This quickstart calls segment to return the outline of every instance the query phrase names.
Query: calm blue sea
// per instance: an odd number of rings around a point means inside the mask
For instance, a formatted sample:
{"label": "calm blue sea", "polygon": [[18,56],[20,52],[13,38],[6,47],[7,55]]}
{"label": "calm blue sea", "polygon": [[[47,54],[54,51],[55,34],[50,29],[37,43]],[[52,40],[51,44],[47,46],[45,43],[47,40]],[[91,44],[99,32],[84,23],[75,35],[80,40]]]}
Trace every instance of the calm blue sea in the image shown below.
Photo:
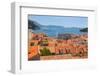
{"label": "calm blue sea", "polygon": [[83,28],[78,28],[73,27],[71,28],[67,28],[60,26],[43,26],[38,30],[33,30],[33,32],[38,33],[44,33],[49,36],[54,37],[55,37],[59,34],[63,34],[67,33],[72,34],[84,34],[88,32],[83,33],[85,32],[79,32],[81,31],[79,30]]}

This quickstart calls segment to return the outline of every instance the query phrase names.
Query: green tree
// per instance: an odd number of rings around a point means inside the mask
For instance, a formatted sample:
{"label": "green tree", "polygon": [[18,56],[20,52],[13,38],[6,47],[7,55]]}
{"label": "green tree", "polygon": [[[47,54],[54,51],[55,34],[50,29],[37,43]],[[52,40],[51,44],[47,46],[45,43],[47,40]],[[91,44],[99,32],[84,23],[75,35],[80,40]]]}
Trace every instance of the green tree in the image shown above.
{"label": "green tree", "polygon": [[45,47],[44,48],[40,50],[42,56],[45,56],[52,55],[49,49]]}

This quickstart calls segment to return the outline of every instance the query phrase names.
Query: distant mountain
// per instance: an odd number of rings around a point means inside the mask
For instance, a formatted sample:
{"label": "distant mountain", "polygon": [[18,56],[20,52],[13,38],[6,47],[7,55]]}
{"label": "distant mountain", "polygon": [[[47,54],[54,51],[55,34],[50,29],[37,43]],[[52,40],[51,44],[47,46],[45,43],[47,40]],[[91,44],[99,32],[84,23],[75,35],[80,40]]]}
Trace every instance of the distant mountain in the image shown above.
{"label": "distant mountain", "polygon": [[34,21],[30,20],[28,20],[28,29],[36,30],[40,29],[40,24]]}
{"label": "distant mountain", "polygon": [[48,25],[48,27],[53,28],[65,28],[62,26],[52,25]]}
{"label": "distant mountain", "polygon": [[83,32],[88,32],[88,28],[84,28],[79,31]]}

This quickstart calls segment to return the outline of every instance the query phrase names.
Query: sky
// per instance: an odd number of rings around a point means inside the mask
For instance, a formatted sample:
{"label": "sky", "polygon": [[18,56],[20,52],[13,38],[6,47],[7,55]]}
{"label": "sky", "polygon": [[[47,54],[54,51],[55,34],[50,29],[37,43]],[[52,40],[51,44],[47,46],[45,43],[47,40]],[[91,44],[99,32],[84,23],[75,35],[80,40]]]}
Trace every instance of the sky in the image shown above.
{"label": "sky", "polygon": [[48,15],[50,16],[44,15],[30,15],[29,14],[28,19],[38,22],[39,24],[48,26],[49,25],[63,26],[66,27],[75,27],[84,28],[88,26],[88,17],[74,16],[52,16]]}

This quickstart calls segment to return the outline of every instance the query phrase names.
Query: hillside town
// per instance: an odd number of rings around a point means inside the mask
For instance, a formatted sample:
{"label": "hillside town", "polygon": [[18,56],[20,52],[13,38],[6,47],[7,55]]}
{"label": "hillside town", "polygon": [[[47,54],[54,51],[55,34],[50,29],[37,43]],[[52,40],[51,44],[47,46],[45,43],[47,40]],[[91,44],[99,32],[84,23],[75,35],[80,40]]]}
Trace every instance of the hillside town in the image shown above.
{"label": "hillside town", "polygon": [[58,34],[57,37],[52,37],[45,35],[47,34],[41,33],[34,33],[29,31],[29,35],[28,46],[28,60],[51,60],[55,59],[53,60],[58,59],[74,59],[74,58],[78,59],[83,58],[87,58],[88,56],[88,35],[86,34],[79,35],[73,34],[66,34],[68,33],[62,34]]}

